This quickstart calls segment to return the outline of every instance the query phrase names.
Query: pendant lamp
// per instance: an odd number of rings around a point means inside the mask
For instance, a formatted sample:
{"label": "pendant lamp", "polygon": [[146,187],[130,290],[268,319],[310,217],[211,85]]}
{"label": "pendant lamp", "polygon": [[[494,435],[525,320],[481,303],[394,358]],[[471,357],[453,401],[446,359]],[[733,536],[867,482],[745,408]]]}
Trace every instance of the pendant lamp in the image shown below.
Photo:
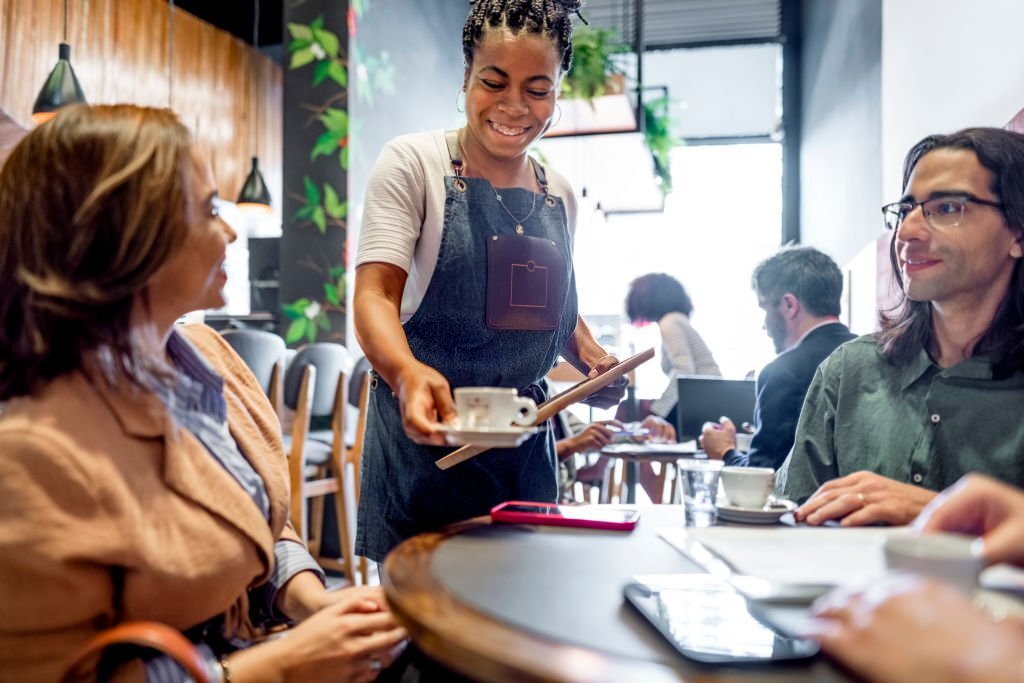
{"label": "pendant lamp", "polygon": [[59,45],[59,52],[58,61],[50,73],[38,95],[32,110],[32,120],[37,124],[43,123],[54,117],[59,109],[65,105],[77,103],[87,103],[84,94],[70,62],[71,48],[67,41],[67,0],[63,0],[64,22],[63,41]]}
{"label": "pendant lamp", "polygon": [[[253,155],[251,169],[243,185],[236,204],[243,212],[264,214],[272,212],[272,204],[269,190],[259,169],[258,157]],[[254,0],[253,40],[252,44],[254,51],[258,49],[259,0]],[[256,115],[253,122],[259,121],[259,107],[260,95],[256,96]],[[255,123],[252,126],[252,139],[256,139],[256,127]]]}

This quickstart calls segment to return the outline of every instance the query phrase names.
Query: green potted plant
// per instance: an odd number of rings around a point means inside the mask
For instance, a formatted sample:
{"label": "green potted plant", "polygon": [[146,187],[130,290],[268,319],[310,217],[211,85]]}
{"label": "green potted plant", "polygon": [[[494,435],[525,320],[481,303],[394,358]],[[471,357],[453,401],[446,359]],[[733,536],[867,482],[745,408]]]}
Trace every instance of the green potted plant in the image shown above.
{"label": "green potted plant", "polygon": [[629,52],[629,47],[619,41],[617,30],[584,26],[574,31],[573,44],[573,63],[562,84],[562,97],[572,99],[583,99],[591,102],[596,97],[608,94],[616,94],[624,91],[624,74],[612,56]]}
{"label": "green potted plant", "polygon": [[653,100],[644,103],[644,136],[645,142],[652,154],[655,174],[659,181],[660,188],[665,195],[672,189],[671,162],[671,150],[683,142],[672,133],[669,112],[670,101],[667,93]]}

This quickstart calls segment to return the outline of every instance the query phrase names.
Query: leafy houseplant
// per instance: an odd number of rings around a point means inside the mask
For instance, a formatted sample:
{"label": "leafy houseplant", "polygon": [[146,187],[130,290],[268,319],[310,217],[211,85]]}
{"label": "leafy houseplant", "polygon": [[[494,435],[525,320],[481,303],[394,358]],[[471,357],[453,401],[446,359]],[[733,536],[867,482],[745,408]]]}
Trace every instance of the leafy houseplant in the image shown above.
{"label": "leafy houseplant", "polygon": [[573,39],[573,63],[562,84],[562,96],[566,98],[592,100],[596,97],[611,93],[622,92],[623,72],[612,56],[629,52],[629,47],[619,41],[617,31],[608,29],[583,26],[575,31]]}
{"label": "leafy houseplant", "polygon": [[670,102],[667,93],[654,100],[644,103],[644,140],[651,152],[654,164],[654,170],[659,182],[661,191],[666,195],[672,188],[672,182],[670,162],[670,156],[672,148],[683,143],[672,134],[669,112]]}

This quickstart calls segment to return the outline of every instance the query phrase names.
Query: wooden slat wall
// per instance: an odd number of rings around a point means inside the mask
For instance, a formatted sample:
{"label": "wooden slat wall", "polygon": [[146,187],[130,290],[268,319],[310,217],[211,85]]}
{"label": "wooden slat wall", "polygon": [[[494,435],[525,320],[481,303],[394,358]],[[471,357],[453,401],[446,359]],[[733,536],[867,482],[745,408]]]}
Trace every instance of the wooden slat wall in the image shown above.
{"label": "wooden slat wall", "polygon": [[[173,72],[168,71],[169,4],[164,0],[68,0],[68,41],[72,47],[72,63],[90,104],[126,102],[151,106],[168,106],[169,79],[172,75],[171,106],[194,132],[211,159],[222,196],[233,200],[242,185],[254,153],[259,156],[264,176],[276,201],[281,199],[283,70],[238,39],[176,8],[174,12]],[[63,0],[0,0],[0,107],[18,124],[31,128],[31,109],[41,86],[56,61],[58,45],[63,36]]]}

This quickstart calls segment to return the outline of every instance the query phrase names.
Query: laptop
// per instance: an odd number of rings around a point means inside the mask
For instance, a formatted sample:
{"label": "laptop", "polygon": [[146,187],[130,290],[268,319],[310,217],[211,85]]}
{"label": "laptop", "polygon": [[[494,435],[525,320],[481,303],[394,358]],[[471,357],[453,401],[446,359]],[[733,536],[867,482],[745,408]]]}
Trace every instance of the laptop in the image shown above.
{"label": "laptop", "polygon": [[726,379],[715,377],[688,375],[679,375],[677,379],[678,402],[675,408],[677,437],[681,441],[697,438],[701,433],[704,422],[717,422],[721,416],[728,416],[735,424],[739,431],[743,422],[753,423],[754,408],[756,397],[754,379]]}

